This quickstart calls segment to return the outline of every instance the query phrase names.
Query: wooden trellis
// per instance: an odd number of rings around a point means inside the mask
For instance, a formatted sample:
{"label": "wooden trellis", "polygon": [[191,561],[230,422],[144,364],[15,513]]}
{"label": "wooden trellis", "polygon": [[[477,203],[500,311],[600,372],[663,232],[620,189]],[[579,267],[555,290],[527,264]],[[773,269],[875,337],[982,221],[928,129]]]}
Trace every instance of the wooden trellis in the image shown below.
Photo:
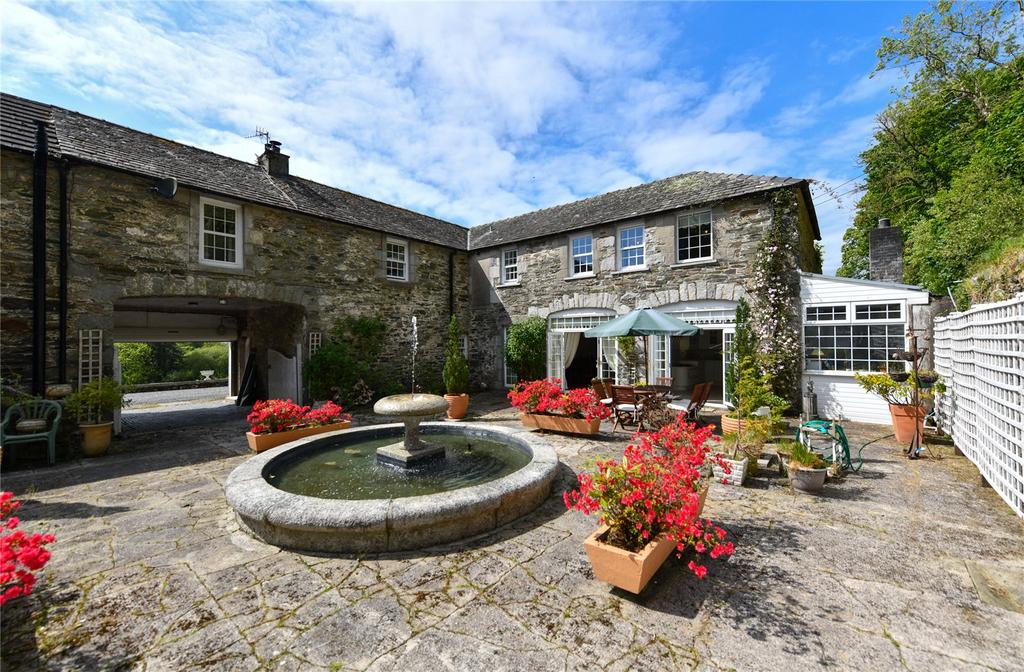
{"label": "wooden trellis", "polygon": [[935,321],[934,353],[936,370],[944,379],[946,391],[937,398],[936,409],[943,429],[950,434],[959,450],[975,464],[983,476],[1016,513],[1024,517],[1024,293],[1010,300],[977,306],[965,312],[953,314]]}

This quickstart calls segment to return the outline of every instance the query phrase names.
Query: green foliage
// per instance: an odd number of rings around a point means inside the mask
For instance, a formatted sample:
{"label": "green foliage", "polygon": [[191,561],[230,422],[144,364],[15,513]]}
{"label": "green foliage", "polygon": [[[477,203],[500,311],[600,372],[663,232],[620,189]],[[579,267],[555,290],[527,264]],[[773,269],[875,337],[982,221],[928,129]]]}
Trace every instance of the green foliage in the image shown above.
{"label": "green foliage", "polygon": [[121,365],[123,384],[130,385],[163,382],[196,381],[202,378],[201,370],[213,370],[215,379],[227,377],[229,351],[227,343],[220,342],[144,343],[125,342],[117,344],[118,355]]}
{"label": "green foliage", "polygon": [[745,298],[741,298],[738,302],[736,309],[736,327],[732,342],[730,356],[731,362],[726,371],[726,378],[725,382],[727,399],[734,404],[733,394],[739,379],[739,362],[755,356],[757,349],[756,338],[752,330],[750,322],[750,306]]}
{"label": "green foliage", "polygon": [[383,347],[386,325],[377,317],[346,317],[335,323],[321,348],[309,358],[304,367],[304,375],[312,398],[320,400],[332,400],[344,406],[355,406],[368,401],[382,389],[388,379],[378,366]]}
{"label": "green foliage", "polygon": [[806,469],[818,469],[825,468],[829,465],[821,457],[802,442],[793,441],[785,444],[784,451],[788,453],[790,459],[790,463]]}
{"label": "green foliage", "polygon": [[971,303],[982,303],[1006,300],[1024,291],[1024,236],[1007,240],[991,248],[987,254],[980,258],[977,265],[972,271],[968,280],[964,283],[963,290],[969,298]]}
{"label": "green foliage", "polygon": [[114,411],[125,406],[124,393],[124,388],[111,378],[100,378],[81,386],[76,392],[65,398],[65,407],[69,415],[82,423],[108,422],[112,420]]}
{"label": "green foliage", "polygon": [[[856,373],[855,378],[862,388],[869,393],[877,395],[890,404],[897,405],[912,405],[914,400],[914,391],[917,387],[919,400],[923,403],[933,398],[936,392],[942,392],[945,388],[941,380],[927,388],[919,385],[913,373],[909,373],[908,380],[901,382],[894,381],[887,373],[878,373],[870,374]],[[919,374],[933,374],[934,372],[919,371]]]}
{"label": "green foliage", "polygon": [[122,378],[125,385],[132,385],[162,381],[163,377],[158,368],[156,359],[152,346],[147,343],[117,343],[117,354],[121,364]]}
{"label": "green foliage", "polygon": [[177,381],[187,381],[198,380],[202,378],[201,370],[214,370],[213,378],[223,378],[227,376],[228,360],[228,344],[211,342],[198,344],[183,344],[191,347],[184,348],[180,368],[173,372],[167,379]]}
{"label": "green foliage", "polygon": [[[1024,52],[1018,38],[1022,29],[1021,15],[1011,3],[975,4],[938,2],[928,11],[905,20],[899,35],[882,39],[878,69],[903,67],[911,82],[880,116],[874,145],[862,153],[867,186],[852,227],[844,234],[843,261],[838,274],[853,277],[868,277],[868,233],[883,216],[902,228],[907,246],[904,281],[921,284],[939,295],[971,273],[995,249],[1024,234],[1024,74]],[[970,298],[964,288],[957,297],[961,304]]]}
{"label": "green foliage", "polygon": [[617,353],[619,364],[622,368],[626,379],[630,384],[637,384],[641,382],[642,374],[645,370],[646,357],[644,350],[637,344],[645,341],[633,336],[622,336],[617,338]]}
{"label": "green foliage", "polygon": [[736,409],[731,415],[742,420],[753,417],[753,413],[763,406],[767,406],[771,413],[771,417],[777,417],[789,406],[789,402],[784,398],[775,394],[773,390],[770,375],[760,370],[756,357],[748,357],[739,362],[739,375],[734,395]]}
{"label": "green foliage", "polygon": [[445,363],[443,369],[443,376],[445,388],[448,394],[454,395],[463,394],[468,391],[469,379],[469,369],[466,360],[461,351],[461,343],[462,331],[456,316],[452,315],[448,328],[448,337],[446,345]]}
{"label": "green foliage", "polygon": [[532,317],[523,321],[510,325],[507,332],[506,357],[509,366],[517,372],[520,380],[536,380],[546,377],[546,354],[547,322],[541,317]]}

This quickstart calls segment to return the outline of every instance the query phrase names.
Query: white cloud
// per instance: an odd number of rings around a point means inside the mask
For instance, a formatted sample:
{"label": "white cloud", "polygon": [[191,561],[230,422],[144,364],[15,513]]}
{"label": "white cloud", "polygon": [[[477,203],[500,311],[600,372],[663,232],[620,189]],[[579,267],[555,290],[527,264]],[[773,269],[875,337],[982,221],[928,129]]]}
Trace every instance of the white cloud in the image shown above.
{"label": "white cloud", "polygon": [[892,89],[900,86],[904,80],[902,72],[897,69],[888,69],[867,74],[850,83],[836,98],[836,102],[846,104],[860,102],[873,99],[885,94],[889,94]]}

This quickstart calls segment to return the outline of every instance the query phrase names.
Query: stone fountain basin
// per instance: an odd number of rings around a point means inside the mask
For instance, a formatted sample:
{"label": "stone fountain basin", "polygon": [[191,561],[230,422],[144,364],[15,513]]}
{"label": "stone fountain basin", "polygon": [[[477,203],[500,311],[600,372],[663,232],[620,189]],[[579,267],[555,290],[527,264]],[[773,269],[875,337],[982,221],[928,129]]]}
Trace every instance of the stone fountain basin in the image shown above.
{"label": "stone fountain basin", "polygon": [[313,497],[286,492],[271,485],[265,477],[275,459],[295,457],[295,451],[313,453],[332,437],[343,436],[356,441],[403,435],[405,425],[397,423],[341,430],[301,439],[267,451],[247,460],[230,474],[225,485],[226,497],[243,528],[269,544],[296,550],[357,553],[411,550],[442,544],[488,532],[513,521],[537,508],[549,496],[559,466],[556,452],[541,436],[521,429],[482,424],[457,426],[440,421],[420,424],[421,434],[448,434],[479,437],[511,444],[509,450],[526,450],[532,458],[525,467],[494,481],[431,495],[383,499],[348,500]]}

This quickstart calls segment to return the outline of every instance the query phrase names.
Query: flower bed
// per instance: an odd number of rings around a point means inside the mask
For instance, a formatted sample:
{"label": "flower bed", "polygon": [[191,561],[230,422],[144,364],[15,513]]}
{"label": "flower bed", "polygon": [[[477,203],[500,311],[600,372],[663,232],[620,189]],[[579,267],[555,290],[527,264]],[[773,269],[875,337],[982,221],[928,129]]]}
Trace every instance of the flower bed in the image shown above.
{"label": "flower bed", "polygon": [[[732,554],[733,542],[725,542],[726,532],[700,516],[704,491],[710,481],[706,464],[716,461],[707,442],[713,430],[679,420],[655,432],[637,435],[638,440],[625,448],[622,460],[597,461],[594,473],[580,473],[578,489],[564,493],[566,507],[588,514],[599,513],[600,523],[609,529],[588,543],[604,543],[627,553],[591,553],[591,558],[617,556],[628,559],[631,555],[644,556],[652,551],[645,551],[653,542],[667,540],[672,542],[678,555],[687,548],[692,548],[699,554],[707,553],[713,558]],[[622,567],[608,571],[595,565],[595,576],[637,593],[654,573],[647,567],[635,562],[637,574],[632,581],[621,581]],[[701,579],[708,569],[692,559],[687,566]],[[660,551],[655,557],[668,557]]]}
{"label": "flower bed", "polygon": [[251,449],[257,453],[300,438],[326,432],[348,428],[351,424],[351,415],[343,412],[342,408],[329,400],[317,408],[299,405],[290,400],[274,399],[256,402],[247,418],[251,428],[246,436]]}
{"label": "flower bed", "polygon": [[563,391],[559,379],[542,379],[518,384],[507,394],[512,406],[520,411],[523,424],[530,427],[565,433],[594,434],[599,430],[601,420],[609,418],[611,414],[611,409],[601,403],[591,388],[581,388]]}

